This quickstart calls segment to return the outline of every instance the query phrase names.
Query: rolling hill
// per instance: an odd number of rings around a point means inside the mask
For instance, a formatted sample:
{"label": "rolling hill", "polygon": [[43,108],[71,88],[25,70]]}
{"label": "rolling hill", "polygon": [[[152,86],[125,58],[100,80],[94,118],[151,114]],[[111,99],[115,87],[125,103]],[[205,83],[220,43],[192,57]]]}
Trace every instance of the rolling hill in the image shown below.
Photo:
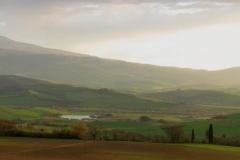
{"label": "rolling hill", "polygon": [[224,91],[204,90],[179,90],[163,92],[151,93],[146,93],[141,96],[123,93],[111,89],[103,88],[97,89],[93,89],[82,87],[76,87],[71,85],[57,84],[51,82],[29,78],[13,75],[2,75],[0,78],[0,105],[9,106],[49,106],[72,107],[77,107],[119,109],[148,109],[146,108],[157,109],[170,108],[178,104],[192,105],[197,104],[222,105],[240,106],[240,95],[238,94],[229,93]]}
{"label": "rolling hill", "polygon": [[117,109],[161,109],[168,108],[173,106],[173,104],[163,102],[159,100],[156,100],[144,97],[121,93],[116,91],[104,88],[100,89],[91,89],[80,87],[75,87],[70,85],[56,84],[45,81],[22,77],[13,75],[15,76],[0,76],[0,106],[5,106],[28,107],[36,107],[40,106],[45,107],[61,107],[66,109],[70,107],[81,108],[94,108]]}
{"label": "rolling hill", "polygon": [[157,98],[164,101],[174,103],[197,104],[201,104],[218,105],[223,105],[240,106],[240,95],[238,94],[229,93],[226,91],[203,90],[182,90],[178,89],[178,90],[163,92],[154,93],[146,94],[143,95],[147,96]]}
{"label": "rolling hill", "polygon": [[150,92],[167,91],[179,89],[207,89],[211,90],[213,89],[240,88],[240,68],[233,68],[220,71],[214,71],[198,70],[169,67],[165,67],[143,64],[125,62],[123,61],[106,59],[90,56],[53,49],[49,49],[24,43],[14,41],[4,37],[0,37],[0,75],[19,75],[27,77],[41,79],[57,83],[68,84],[79,86],[82,86],[94,88],[110,88],[123,91],[143,92]]}

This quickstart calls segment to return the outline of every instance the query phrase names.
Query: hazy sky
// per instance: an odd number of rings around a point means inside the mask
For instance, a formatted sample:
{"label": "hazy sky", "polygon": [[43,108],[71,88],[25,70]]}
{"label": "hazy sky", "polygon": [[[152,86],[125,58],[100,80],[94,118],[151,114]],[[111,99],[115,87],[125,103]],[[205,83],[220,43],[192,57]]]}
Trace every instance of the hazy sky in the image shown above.
{"label": "hazy sky", "polygon": [[172,66],[213,70],[227,68],[235,66],[240,66],[240,0],[0,0],[0,35],[6,36],[15,40],[40,45],[46,47],[67,50],[80,53],[93,55],[106,58],[117,59],[134,62],[146,63],[164,66]]}

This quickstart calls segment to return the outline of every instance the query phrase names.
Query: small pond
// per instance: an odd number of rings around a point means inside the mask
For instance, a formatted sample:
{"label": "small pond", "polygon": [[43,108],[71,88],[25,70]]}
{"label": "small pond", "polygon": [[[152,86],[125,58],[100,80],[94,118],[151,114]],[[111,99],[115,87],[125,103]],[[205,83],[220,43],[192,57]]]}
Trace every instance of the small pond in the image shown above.
{"label": "small pond", "polygon": [[62,117],[60,118],[74,119],[78,120],[89,119],[94,119],[95,117],[88,115],[63,115],[59,117]]}

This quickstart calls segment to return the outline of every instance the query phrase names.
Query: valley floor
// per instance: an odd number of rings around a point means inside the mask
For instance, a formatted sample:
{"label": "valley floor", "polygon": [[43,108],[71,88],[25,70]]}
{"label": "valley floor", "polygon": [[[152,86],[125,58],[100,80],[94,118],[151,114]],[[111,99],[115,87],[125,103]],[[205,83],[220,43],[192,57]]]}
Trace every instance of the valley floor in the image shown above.
{"label": "valley floor", "polygon": [[201,160],[214,159],[223,160],[227,159],[236,160],[240,159],[240,148],[232,147],[234,149],[230,151],[228,146],[226,150],[224,150],[224,146],[220,149],[216,149],[216,147],[210,147],[206,148],[202,146],[198,148],[198,145],[186,146],[179,145],[165,144],[142,142],[114,142],[90,141],[68,140],[48,139],[26,138],[10,138],[0,137],[0,151],[1,159],[8,160],[33,160],[31,159],[38,160],[77,160],[81,159],[86,160],[130,160],[132,159],[137,160],[154,160],[158,159],[165,160]]}

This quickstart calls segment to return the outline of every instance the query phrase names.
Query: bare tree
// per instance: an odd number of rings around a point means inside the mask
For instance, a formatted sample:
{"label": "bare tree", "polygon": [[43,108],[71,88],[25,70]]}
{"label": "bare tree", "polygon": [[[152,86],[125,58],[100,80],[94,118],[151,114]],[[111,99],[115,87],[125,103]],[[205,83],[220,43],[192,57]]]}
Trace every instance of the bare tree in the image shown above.
{"label": "bare tree", "polygon": [[108,130],[103,130],[103,140],[108,141],[110,140],[109,135],[109,134]]}
{"label": "bare tree", "polygon": [[113,140],[116,141],[117,141],[122,134],[123,134],[123,130],[119,129],[112,129],[110,133],[111,133],[112,137]]}
{"label": "bare tree", "polygon": [[182,127],[178,125],[172,125],[165,128],[165,133],[166,133],[168,138],[171,143],[176,143],[180,142],[181,138],[182,137],[184,132],[183,131]]}
{"label": "bare tree", "polygon": [[101,135],[100,134],[100,127],[95,125],[93,125],[88,128],[88,132],[92,140],[96,140],[97,136]]}

